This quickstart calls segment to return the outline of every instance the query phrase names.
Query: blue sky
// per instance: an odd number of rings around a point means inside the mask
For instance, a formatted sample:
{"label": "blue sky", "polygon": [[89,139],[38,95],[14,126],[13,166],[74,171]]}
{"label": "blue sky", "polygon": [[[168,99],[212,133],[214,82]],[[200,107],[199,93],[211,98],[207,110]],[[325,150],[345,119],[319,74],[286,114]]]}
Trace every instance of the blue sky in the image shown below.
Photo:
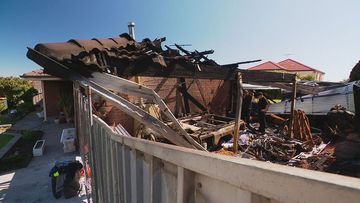
{"label": "blue sky", "polygon": [[[42,0],[0,0],[0,76],[18,75],[40,67],[26,58],[26,47],[34,47],[37,43],[46,42],[63,42],[73,38],[78,39],[104,38],[116,36],[127,31],[127,22],[136,21],[136,37],[139,41],[147,37],[152,39],[167,36],[166,44],[178,43],[183,44],[192,44],[192,48],[197,50],[214,49],[215,53],[210,57],[222,64],[255,59],[270,60],[276,62],[289,58],[297,60],[303,63],[326,72],[325,79],[331,81],[338,81],[347,78],[352,68],[360,59],[360,18],[359,14],[360,1],[302,0],[279,0],[267,1],[251,0],[245,1],[235,0],[217,1],[205,0],[159,1],[161,0],[147,1],[143,0],[125,1],[105,0],[101,1],[79,0],[60,0],[56,1]],[[249,66],[240,66],[244,68]]]}

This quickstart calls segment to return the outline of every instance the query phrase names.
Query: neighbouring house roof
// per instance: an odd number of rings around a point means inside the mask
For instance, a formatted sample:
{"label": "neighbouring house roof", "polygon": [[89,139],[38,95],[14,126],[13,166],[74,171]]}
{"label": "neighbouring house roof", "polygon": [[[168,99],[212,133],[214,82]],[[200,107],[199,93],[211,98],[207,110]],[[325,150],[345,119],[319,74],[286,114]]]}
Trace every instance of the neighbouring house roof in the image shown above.
{"label": "neighbouring house roof", "polygon": [[286,70],[285,68],[277,64],[270,61],[267,61],[267,62],[260,64],[250,68],[247,69],[250,70],[272,70],[270,71],[275,70]]}
{"label": "neighbouring house roof", "polygon": [[303,64],[297,61],[291,59],[287,59],[285,60],[277,63],[277,64],[285,68],[289,71],[315,71],[320,73],[325,74],[325,73],[316,69]]}
{"label": "neighbouring house roof", "polygon": [[36,70],[35,70],[25,73],[19,77],[26,79],[27,80],[61,80],[61,78],[56,77],[46,73],[45,74],[43,69],[38,69]]}
{"label": "neighbouring house roof", "polygon": [[290,59],[286,59],[278,63],[275,63],[270,61],[251,67],[247,69],[250,70],[260,70],[267,71],[282,70],[291,72],[306,71],[314,71],[318,72],[322,74],[326,74],[325,73],[316,69],[303,64],[294,60]]}

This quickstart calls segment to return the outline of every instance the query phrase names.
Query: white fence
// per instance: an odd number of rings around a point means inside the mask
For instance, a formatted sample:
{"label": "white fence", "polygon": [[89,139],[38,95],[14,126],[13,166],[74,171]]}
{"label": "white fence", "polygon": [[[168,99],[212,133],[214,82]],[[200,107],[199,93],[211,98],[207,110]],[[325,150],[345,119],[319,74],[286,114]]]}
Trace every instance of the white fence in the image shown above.
{"label": "white fence", "polygon": [[91,110],[88,100],[76,86],[74,89],[76,105],[77,124],[78,132],[84,136],[84,140],[79,142],[88,145],[89,151],[84,153],[92,169],[92,196],[94,202],[148,202],[152,203],[165,202],[252,202],[256,203],[279,202],[324,202],[328,203],[349,202],[360,202],[360,183],[359,179],[296,168],[269,163],[220,155],[176,146],[144,140],[123,135],[117,131],[116,132],[97,116],[90,114]]}
{"label": "white fence", "polygon": [[94,191],[97,202],[328,202],[360,202],[360,181],[354,178],[295,168],[269,163],[223,156],[195,150],[123,136],[116,133],[99,118],[93,116],[93,123],[91,135],[92,151],[94,155],[93,174],[95,185]]}

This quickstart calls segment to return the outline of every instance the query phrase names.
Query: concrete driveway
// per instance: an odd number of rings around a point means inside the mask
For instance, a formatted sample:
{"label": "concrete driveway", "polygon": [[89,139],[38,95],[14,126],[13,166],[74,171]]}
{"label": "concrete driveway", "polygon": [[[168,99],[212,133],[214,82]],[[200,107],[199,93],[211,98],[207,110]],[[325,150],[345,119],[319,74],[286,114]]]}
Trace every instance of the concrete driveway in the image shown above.
{"label": "concrete driveway", "polygon": [[37,117],[35,113],[31,113],[23,119],[15,124],[12,129],[17,130],[42,130],[44,133],[43,139],[46,139],[46,148],[43,156],[39,157],[34,157],[28,166],[28,167],[3,174],[0,174],[0,202],[32,203],[47,202],[65,202],[70,203],[86,202],[86,196],[84,191],[77,197],[69,199],[59,198],[61,199],[56,199],[52,196],[51,187],[51,180],[49,176],[49,172],[56,160],[66,160],[73,159],[78,154],[72,153],[64,154],[60,140],[62,129],[73,127],[73,124],[55,124],[52,122],[45,123]]}

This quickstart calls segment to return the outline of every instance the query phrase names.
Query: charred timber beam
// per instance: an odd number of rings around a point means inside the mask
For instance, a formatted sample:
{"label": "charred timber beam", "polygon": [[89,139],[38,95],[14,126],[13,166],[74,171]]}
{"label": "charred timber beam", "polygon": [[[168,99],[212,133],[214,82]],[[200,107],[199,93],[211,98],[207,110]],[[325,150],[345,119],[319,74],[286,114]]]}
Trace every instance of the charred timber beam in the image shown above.
{"label": "charred timber beam", "polygon": [[[188,106],[189,107],[188,101],[190,100],[191,102],[201,110],[203,111],[207,111],[206,107],[205,107],[199,102],[191,95],[187,92],[186,87],[185,88],[181,87],[180,90],[180,91],[182,94],[184,98],[185,107],[186,109],[186,101]],[[189,110],[189,112],[186,113],[189,113],[190,111],[190,108]]]}
{"label": "charred timber beam", "polygon": [[190,113],[189,99],[188,95],[189,95],[187,92],[186,82],[185,78],[180,78],[179,80],[180,84],[179,91],[182,93],[184,105],[185,107],[186,114]]}
{"label": "charred timber beam", "polygon": [[293,80],[293,84],[292,82],[293,86],[292,94],[291,105],[291,110],[290,114],[291,112],[289,127],[289,134],[292,139],[294,136],[294,116],[295,112],[296,96],[296,90],[297,86],[296,75],[295,73]]}
{"label": "charred timber beam", "polygon": [[[212,61],[212,60],[211,60],[204,55],[213,54],[214,52],[214,50],[209,50],[201,52],[200,52],[196,50],[192,53],[191,58],[192,56],[195,60],[199,62],[201,60],[199,59],[204,59],[206,61]],[[213,65],[218,65],[214,60],[213,63],[215,64]]]}
{"label": "charred timber beam", "polygon": [[191,55],[191,52],[188,51],[180,46],[181,45],[175,44],[176,48],[178,49],[187,55]]}
{"label": "charred timber beam", "polygon": [[196,55],[204,56],[205,55],[213,54],[214,52],[214,50],[209,50],[198,52],[200,51],[195,50]]}
{"label": "charred timber beam", "polygon": [[[355,119],[356,123],[360,123],[360,83],[356,83],[358,84],[354,84],[353,89],[353,93],[355,109]],[[355,127],[360,133],[360,125],[355,125]]]}
{"label": "charred timber beam", "polygon": [[237,153],[238,151],[238,143],[239,131],[241,119],[242,104],[243,96],[242,77],[241,73],[238,73],[237,76],[237,95],[236,112],[235,121],[233,139],[233,147],[234,153]]}
{"label": "charred timber beam", "polygon": [[260,59],[256,60],[244,61],[235,63],[220,65],[223,67],[238,67],[238,65],[252,63],[263,61]]}

